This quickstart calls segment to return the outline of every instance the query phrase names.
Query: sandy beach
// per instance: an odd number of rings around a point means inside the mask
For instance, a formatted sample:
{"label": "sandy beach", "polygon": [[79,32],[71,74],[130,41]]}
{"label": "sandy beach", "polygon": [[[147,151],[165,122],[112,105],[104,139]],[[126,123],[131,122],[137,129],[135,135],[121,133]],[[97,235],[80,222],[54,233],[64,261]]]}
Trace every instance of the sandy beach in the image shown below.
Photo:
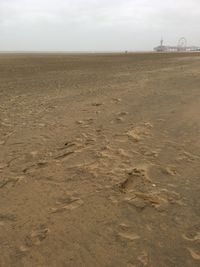
{"label": "sandy beach", "polygon": [[120,53],[118,54],[0,54],[0,267],[169,267],[200,267],[200,85],[200,53]]}

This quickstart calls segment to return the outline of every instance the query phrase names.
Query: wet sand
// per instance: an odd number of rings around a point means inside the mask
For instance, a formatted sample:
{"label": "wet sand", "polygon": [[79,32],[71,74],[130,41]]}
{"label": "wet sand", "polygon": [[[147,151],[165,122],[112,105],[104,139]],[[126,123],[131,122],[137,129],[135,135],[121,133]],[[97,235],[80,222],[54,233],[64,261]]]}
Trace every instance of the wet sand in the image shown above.
{"label": "wet sand", "polygon": [[0,267],[81,267],[200,267],[200,76],[200,53],[151,54],[92,54],[88,55],[40,54],[0,54]]}

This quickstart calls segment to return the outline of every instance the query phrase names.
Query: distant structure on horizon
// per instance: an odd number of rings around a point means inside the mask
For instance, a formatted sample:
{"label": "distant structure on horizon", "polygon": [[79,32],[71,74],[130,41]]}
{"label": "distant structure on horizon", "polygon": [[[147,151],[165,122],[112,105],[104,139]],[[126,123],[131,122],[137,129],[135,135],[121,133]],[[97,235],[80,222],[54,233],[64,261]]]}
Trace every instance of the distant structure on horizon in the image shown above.
{"label": "distant structure on horizon", "polygon": [[185,37],[181,37],[178,41],[178,42],[177,46],[167,46],[163,45],[163,38],[161,38],[160,45],[154,48],[154,51],[159,52],[191,52],[200,51],[200,47],[194,46],[187,46],[187,41]]}

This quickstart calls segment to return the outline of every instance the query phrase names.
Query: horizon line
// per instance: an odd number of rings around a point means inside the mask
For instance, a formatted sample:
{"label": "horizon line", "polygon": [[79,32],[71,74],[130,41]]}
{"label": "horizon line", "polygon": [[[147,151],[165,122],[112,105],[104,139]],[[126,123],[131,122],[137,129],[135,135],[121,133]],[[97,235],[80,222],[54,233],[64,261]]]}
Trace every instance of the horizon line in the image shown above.
{"label": "horizon line", "polygon": [[75,51],[71,50],[0,50],[0,53],[129,53],[146,52],[153,52],[153,50],[73,50]]}

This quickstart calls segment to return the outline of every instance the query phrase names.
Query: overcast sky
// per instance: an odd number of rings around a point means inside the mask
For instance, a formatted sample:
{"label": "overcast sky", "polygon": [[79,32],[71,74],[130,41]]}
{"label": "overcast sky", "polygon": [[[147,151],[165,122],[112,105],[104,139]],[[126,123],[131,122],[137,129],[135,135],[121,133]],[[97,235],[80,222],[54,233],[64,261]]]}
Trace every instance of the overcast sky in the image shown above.
{"label": "overcast sky", "polygon": [[165,1],[159,0],[0,0],[0,51],[4,50],[43,51],[88,51],[121,50],[150,50],[157,45],[162,35],[165,43],[171,45],[176,44],[179,37],[185,36],[188,40],[188,44],[193,45],[200,45],[200,0],[169,0]]}

